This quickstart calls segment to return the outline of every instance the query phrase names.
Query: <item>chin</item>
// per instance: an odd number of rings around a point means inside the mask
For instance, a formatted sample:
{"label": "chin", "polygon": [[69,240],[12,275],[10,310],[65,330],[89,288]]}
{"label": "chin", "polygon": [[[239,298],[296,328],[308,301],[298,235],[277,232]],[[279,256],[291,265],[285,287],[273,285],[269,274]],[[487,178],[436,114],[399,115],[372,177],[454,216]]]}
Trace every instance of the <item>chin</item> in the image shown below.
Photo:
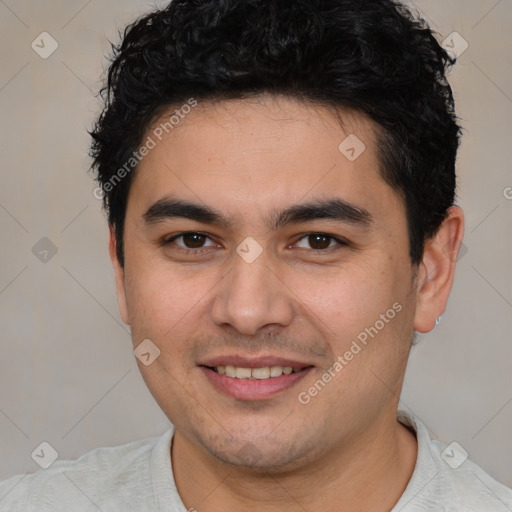
{"label": "chin", "polygon": [[208,439],[208,442],[200,441],[202,446],[209,454],[225,464],[259,472],[276,473],[302,466],[313,454],[314,446],[308,447],[303,437],[298,436],[295,440],[266,436],[261,436],[261,429],[260,436],[256,437],[242,436],[239,432],[230,437],[226,435],[223,439]]}

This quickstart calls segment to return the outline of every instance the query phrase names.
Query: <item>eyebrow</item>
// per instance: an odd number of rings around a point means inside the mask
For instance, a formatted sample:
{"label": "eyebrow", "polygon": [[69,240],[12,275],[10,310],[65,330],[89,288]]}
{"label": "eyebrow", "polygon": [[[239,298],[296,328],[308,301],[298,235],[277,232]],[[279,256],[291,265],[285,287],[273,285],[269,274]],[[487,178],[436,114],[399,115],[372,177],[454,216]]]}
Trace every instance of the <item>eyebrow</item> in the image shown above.
{"label": "eyebrow", "polygon": [[[293,205],[283,210],[273,211],[267,219],[266,223],[269,229],[275,230],[290,225],[322,219],[338,221],[363,228],[369,227],[373,222],[373,217],[367,210],[340,199],[334,198]],[[142,216],[146,224],[150,225],[174,218],[184,218],[207,224],[219,225],[231,230],[234,222],[219,211],[208,206],[187,201],[165,197],[153,204]]]}
{"label": "eyebrow", "polygon": [[294,205],[281,211],[274,212],[271,217],[269,224],[272,229],[277,229],[291,224],[295,224],[322,219],[333,220],[347,223],[355,226],[368,227],[373,223],[373,219],[371,215],[367,210],[340,199],[336,198],[316,201],[308,203]]}

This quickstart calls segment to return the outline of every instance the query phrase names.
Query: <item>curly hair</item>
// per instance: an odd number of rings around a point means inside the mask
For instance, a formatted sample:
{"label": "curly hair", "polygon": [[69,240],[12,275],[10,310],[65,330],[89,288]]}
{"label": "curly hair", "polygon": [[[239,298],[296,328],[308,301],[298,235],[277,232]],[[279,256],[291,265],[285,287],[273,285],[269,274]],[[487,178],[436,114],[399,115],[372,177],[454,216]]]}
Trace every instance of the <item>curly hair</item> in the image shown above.
{"label": "curly hair", "polygon": [[421,261],[425,242],[435,234],[455,199],[455,163],[461,132],[455,114],[452,90],[446,78],[447,71],[455,62],[440,45],[426,22],[395,0],[174,0],[164,9],[157,10],[137,20],[126,28],[121,43],[113,48],[107,82],[102,91],[104,108],[92,131],[91,157],[110,225],[114,228],[119,260],[123,266],[123,232],[128,194],[134,172],[125,172],[122,179],[112,187],[112,176],[135,155],[153,121],[169,108],[185,103],[191,98],[214,101],[246,98],[264,93],[287,96],[336,108],[352,109],[371,118],[378,126],[378,153],[381,177],[405,200],[411,260],[414,265]]}

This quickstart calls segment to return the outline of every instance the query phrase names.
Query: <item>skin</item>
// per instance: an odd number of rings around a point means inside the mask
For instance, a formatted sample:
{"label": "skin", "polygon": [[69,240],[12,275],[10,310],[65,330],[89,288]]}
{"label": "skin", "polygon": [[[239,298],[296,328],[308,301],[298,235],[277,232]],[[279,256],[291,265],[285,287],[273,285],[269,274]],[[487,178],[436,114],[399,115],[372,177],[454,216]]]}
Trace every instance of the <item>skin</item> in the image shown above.
{"label": "skin", "polygon": [[[416,437],[395,419],[413,332],[429,332],[445,308],[454,277],[455,259],[463,236],[463,216],[460,208],[452,207],[436,236],[427,242],[421,265],[411,265],[405,208],[402,198],[380,177],[376,146],[376,125],[364,116],[345,110],[339,112],[341,126],[336,111],[283,97],[260,96],[252,99],[200,103],[140,162],[129,194],[124,234],[125,268],[117,260],[112,229],[110,245],[121,316],[131,328],[134,347],[148,338],[160,349],[160,355],[149,367],[138,363],[145,383],[176,429],[172,447],[172,465],[178,490],[186,507],[204,511],[336,510],[368,512],[390,510],[399,499],[412,475],[417,454]],[[222,393],[206,379],[198,364],[207,358],[227,354],[251,356],[273,355],[306,361],[314,368],[293,387],[265,400],[240,400]],[[266,221],[272,212],[307,202],[335,198],[367,210],[373,219],[368,226],[330,219],[315,219],[271,229]],[[403,308],[306,406],[298,401],[298,394],[308,390],[349,348],[359,333],[371,326],[397,302]],[[143,216],[156,201],[169,196],[214,208],[232,221],[230,227],[182,218],[165,218],[151,223]],[[350,134],[356,134],[367,149],[352,163],[337,147]],[[246,237],[255,238],[263,252],[253,263],[246,263],[235,250]],[[172,236],[191,231],[207,234],[203,247],[186,250],[183,237],[164,244]],[[327,250],[310,243],[307,233],[323,233],[346,241],[346,245],[327,238]]]}

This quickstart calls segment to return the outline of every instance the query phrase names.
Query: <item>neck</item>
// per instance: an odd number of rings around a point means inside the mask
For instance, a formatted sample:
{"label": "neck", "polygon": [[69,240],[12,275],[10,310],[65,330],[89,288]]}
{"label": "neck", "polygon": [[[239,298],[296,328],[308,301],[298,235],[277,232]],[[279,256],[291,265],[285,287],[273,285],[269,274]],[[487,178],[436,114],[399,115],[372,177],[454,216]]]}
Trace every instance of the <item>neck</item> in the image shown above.
{"label": "neck", "polygon": [[297,510],[342,510],[346,512],[374,512],[392,509],[403,493],[413,472],[417,456],[417,444],[415,435],[393,418],[393,421],[379,421],[342,447],[329,453],[320,460],[311,461],[297,468],[279,471],[270,468],[265,471],[233,466],[221,462],[176,431],[172,447],[172,465],[177,488],[183,501],[189,510],[205,512],[223,511],[234,512],[239,510],[265,512]]}

